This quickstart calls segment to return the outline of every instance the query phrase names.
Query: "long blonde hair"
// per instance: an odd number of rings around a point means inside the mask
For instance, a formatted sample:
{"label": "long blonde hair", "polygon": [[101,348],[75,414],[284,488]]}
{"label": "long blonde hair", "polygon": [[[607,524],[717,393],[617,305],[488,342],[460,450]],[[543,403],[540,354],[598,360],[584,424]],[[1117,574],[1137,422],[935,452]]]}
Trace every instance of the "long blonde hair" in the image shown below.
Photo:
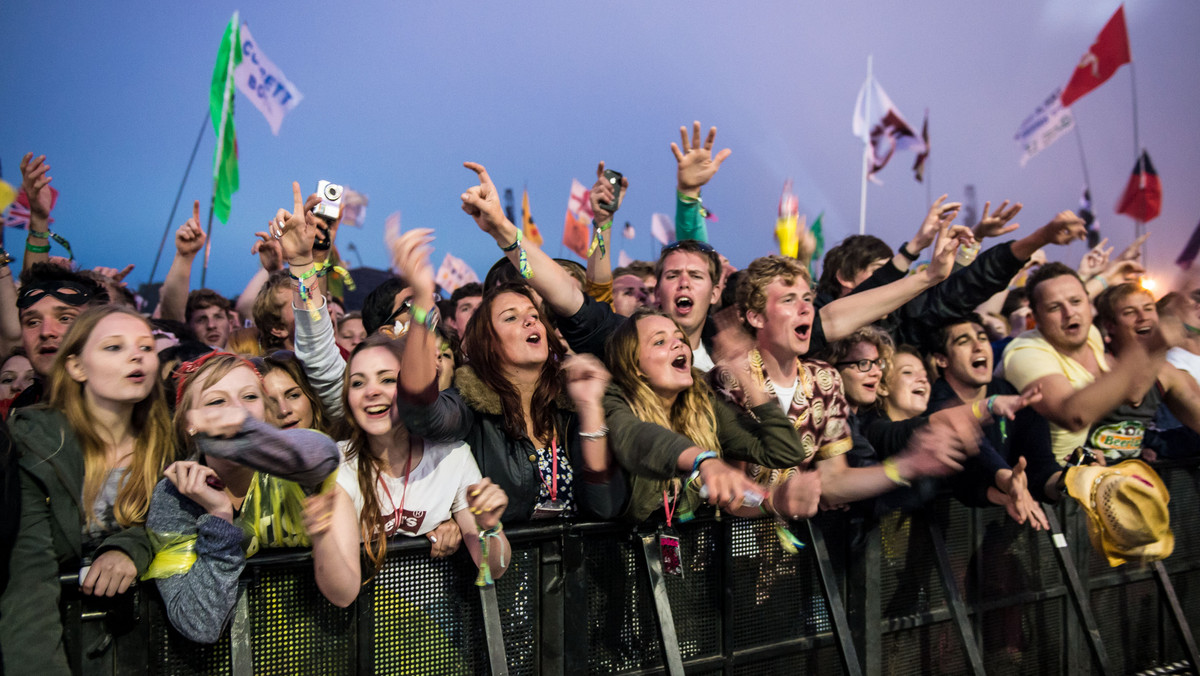
{"label": "long blonde hair", "polygon": [[[90,309],[81,314],[71,325],[59,348],[49,379],[50,388],[49,405],[63,413],[79,441],[84,461],[83,504],[86,522],[90,524],[96,520],[91,508],[100,492],[109,473],[105,443],[95,431],[95,424],[84,395],[85,383],[78,382],[69,375],[66,367],[67,359],[80,356],[90,336],[100,321],[115,314],[124,314],[144,322],[149,329],[150,323],[134,310],[122,306],[108,305]],[[134,404],[130,428],[135,437],[133,454],[127,471],[120,483],[114,505],[114,515],[122,528],[144,523],[151,495],[166,465],[175,459],[176,447],[162,384],[158,379],[157,354],[146,365],[146,377],[156,379],[148,397]]]}
{"label": "long blonde hair", "polygon": [[[640,369],[638,325],[643,318],[650,316],[670,317],[657,310],[642,308],[637,311],[614,332],[607,345],[606,359],[612,378],[636,417],[684,435],[698,446],[720,452],[713,392],[700,372],[693,368],[693,385],[680,393],[669,410],[663,406],[662,401],[650,387]],[[679,324],[671,319],[677,330],[685,334]]]}

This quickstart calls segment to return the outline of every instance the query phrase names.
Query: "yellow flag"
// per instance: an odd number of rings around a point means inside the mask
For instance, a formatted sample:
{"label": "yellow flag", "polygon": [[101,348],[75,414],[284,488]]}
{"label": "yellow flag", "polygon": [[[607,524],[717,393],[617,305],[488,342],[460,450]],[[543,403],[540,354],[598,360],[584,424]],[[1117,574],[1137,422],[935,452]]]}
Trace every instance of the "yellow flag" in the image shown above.
{"label": "yellow flag", "polygon": [[2,211],[12,204],[16,197],[16,192],[12,186],[6,182],[0,180],[0,211]]}

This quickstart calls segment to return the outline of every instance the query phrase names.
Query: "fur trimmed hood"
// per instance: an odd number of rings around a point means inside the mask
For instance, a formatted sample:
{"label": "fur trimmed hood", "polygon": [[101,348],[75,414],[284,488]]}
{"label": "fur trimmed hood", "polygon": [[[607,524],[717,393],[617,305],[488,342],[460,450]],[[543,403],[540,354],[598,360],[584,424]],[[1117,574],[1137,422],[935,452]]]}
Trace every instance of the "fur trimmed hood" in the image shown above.
{"label": "fur trimmed hood", "polygon": [[[455,372],[454,385],[458,390],[464,402],[472,409],[488,415],[502,415],[503,411],[499,395],[476,374],[472,366],[468,364],[457,368]],[[568,411],[574,411],[575,407],[564,386],[556,398],[556,403],[561,410]]]}

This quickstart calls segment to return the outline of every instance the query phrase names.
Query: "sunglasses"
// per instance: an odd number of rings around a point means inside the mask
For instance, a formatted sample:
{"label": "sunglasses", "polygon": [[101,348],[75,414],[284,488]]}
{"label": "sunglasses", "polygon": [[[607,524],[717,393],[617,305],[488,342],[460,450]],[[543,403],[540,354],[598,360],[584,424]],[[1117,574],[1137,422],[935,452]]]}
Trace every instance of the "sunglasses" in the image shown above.
{"label": "sunglasses", "polygon": [[715,254],[716,250],[711,244],[698,240],[677,240],[666,245],[662,248],[661,253],[664,254],[678,249],[686,244],[689,248],[694,247],[700,251],[710,254]]}

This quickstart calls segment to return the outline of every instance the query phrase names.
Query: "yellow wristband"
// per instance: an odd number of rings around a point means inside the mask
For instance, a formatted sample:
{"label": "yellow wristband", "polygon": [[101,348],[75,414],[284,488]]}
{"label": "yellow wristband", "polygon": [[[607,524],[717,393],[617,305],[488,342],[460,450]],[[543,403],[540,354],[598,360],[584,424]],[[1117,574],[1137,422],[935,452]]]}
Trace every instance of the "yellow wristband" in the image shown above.
{"label": "yellow wristband", "polygon": [[907,487],[911,487],[911,482],[903,478],[900,473],[894,457],[889,457],[882,462],[882,466],[885,472],[885,476],[892,482],[898,486]]}

